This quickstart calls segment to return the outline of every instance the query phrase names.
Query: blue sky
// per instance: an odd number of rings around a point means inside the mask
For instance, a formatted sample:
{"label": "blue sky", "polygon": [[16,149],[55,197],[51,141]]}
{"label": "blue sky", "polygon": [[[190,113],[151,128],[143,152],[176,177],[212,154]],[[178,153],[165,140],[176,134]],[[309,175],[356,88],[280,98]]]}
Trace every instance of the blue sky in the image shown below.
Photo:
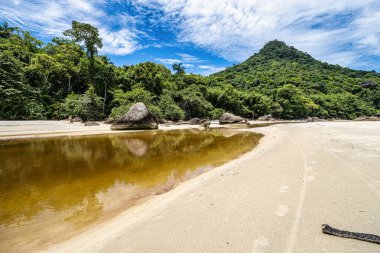
{"label": "blue sky", "polygon": [[219,71],[226,67],[244,60],[256,52],[267,42],[274,39],[279,39],[323,61],[357,69],[380,71],[380,0],[374,0],[241,0],[90,0],[0,0],[0,20],[31,31],[33,35],[46,42],[57,36],[62,36],[62,31],[69,29],[72,20],[89,23],[99,28],[104,46],[99,53],[105,54],[117,65],[129,65],[146,61],[152,61],[163,64],[170,68],[173,63],[182,61],[187,71],[205,75]]}

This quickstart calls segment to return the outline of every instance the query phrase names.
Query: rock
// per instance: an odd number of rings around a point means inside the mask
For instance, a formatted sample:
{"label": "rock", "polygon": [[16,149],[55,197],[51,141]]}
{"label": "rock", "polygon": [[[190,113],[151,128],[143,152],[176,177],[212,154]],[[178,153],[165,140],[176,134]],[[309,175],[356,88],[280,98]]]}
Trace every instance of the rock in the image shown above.
{"label": "rock", "polygon": [[261,121],[267,121],[274,120],[274,119],[271,114],[267,115],[264,115],[259,117],[258,120]]}
{"label": "rock", "polygon": [[322,121],[317,117],[308,117],[306,120],[306,122],[313,122]]}
{"label": "rock", "polygon": [[175,123],[178,125],[186,124],[187,125],[199,125],[202,121],[202,119],[198,118],[193,118],[187,121],[181,121],[181,120]]}
{"label": "rock", "polygon": [[197,125],[201,123],[201,119],[199,118],[193,118],[191,119],[185,123],[192,125]]}
{"label": "rock", "polygon": [[219,119],[219,123],[222,124],[228,124],[239,123],[244,122],[244,119],[242,117],[234,115],[235,114],[229,113],[224,113]]}
{"label": "rock", "polygon": [[203,120],[200,122],[200,126],[204,127],[205,129],[209,129],[211,122],[210,120]]}
{"label": "rock", "polygon": [[357,121],[380,121],[380,117],[374,116],[369,116],[371,117],[365,116],[361,116],[363,117],[359,117],[354,120]]}
{"label": "rock", "polygon": [[72,116],[68,116],[70,117],[68,119],[70,123],[73,123],[74,122]]}
{"label": "rock", "polygon": [[166,124],[168,121],[169,120],[163,119],[158,119],[158,123],[161,124]]}
{"label": "rock", "polygon": [[129,110],[126,114],[118,119],[115,123],[111,125],[111,130],[133,130],[154,129],[158,129],[158,121],[157,117],[150,112],[143,103],[135,103]]}
{"label": "rock", "polygon": [[83,120],[81,118],[77,117],[76,116],[73,120],[73,122],[81,122],[82,124]]}
{"label": "rock", "polygon": [[112,124],[117,120],[109,118],[102,123],[106,124]]}
{"label": "rock", "polygon": [[100,124],[96,122],[90,121],[87,122],[83,125],[86,126],[99,126]]}
{"label": "rock", "polygon": [[364,88],[370,88],[368,89],[376,88],[377,85],[374,81],[370,80],[368,81],[360,83],[362,84],[360,85]]}

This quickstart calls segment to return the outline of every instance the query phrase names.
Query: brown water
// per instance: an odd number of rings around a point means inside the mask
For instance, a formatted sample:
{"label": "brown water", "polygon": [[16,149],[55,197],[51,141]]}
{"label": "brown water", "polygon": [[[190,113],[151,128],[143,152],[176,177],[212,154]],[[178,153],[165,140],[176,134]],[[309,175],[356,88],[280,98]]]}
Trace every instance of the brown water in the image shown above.
{"label": "brown water", "polygon": [[178,183],[232,159],[251,149],[258,143],[262,135],[228,129],[206,131],[190,130],[139,132],[114,135],[56,138],[8,142],[0,143],[0,252],[30,252],[42,247],[68,238],[92,225],[106,220],[129,207],[141,202],[151,196],[168,191]]}

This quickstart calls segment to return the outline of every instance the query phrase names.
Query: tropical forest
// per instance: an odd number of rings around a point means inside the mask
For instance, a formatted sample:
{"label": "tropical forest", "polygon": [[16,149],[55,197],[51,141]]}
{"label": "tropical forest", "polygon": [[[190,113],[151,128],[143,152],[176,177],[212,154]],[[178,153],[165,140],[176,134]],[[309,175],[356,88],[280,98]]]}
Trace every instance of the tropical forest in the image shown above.
{"label": "tropical forest", "polygon": [[0,120],[63,119],[76,116],[86,120],[114,120],[126,113],[133,103],[142,102],[160,119],[175,121],[190,119],[194,117],[216,119],[226,111],[247,118],[254,119],[269,114],[278,119],[301,119],[309,117],[317,117],[325,119],[354,119],[358,117],[375,115],[380,112],[380,74],[374,71],[355,70],[319,61],[308,54],[277,40],[267,42],[263,48],[245,61],[208,76],[188,73],[182,63],[175,63],[171,70],[157,63],[147,62],[129,66],[116,66],[106,56],[98,54],[98,50],[102,48],[102,41],[97,28],[89,24],[73,21],[70,29],[62,32],[62,37],[53,38],[49,43],[45,43],[32,36],[30,32],[11,26],[5,21],[0,27]]}

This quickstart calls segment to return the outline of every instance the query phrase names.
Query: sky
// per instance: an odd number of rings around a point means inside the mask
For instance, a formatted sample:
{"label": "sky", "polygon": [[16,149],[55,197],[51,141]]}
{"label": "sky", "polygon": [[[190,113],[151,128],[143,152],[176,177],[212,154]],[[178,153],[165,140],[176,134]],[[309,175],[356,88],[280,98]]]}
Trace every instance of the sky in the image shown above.
{"label": "sky", "polygon": [[281,40],[323,61],[356,69],[380,71],[380,0],[374,0],[0,0],[0,20],[30,31],[35,36],[46,43],[55,37],[61,37],[63,31],[69,29],[73,20],[97,26],[104,45],[99,54],[105,54],[118,66],[134,64],[147,61],[163,64],[171,69],[173,63],[182,62],[188,72],[207,75],[243,61],[261,49],[266,42],[276,39]]}

